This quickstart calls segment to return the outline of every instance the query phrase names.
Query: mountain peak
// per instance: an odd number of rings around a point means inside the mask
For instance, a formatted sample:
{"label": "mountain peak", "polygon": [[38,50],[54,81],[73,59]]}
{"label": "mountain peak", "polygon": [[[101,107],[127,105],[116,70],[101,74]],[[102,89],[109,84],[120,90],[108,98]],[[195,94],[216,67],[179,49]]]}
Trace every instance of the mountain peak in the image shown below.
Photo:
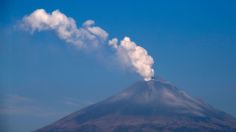
{"label": "mountain peak", "polygon": [[149,81],[139,81],[117,94],[102,101],[71,114],[68,116],[58,121],[53,124],[39,130],[40,132],[59,131],[72,131],[103,132],[144,131],[152,132],[157,131],[228,131],[236,131],[236,119],[229,115],[221,111],[217,110],[203,102],[195,99],[190,96],[183,91],[177,88],[169,82],[162,79],[153,79]]}
{"label": "mountain peak", "polygon": [[170,114],[177,114],[184,113],[193,114],[204,115],[203,112],[206,107],[209,107],[201,102],[191,97],[186,93],[183,91],[178,89],[173,85],[170,82],[162,80],[151,80],[149,81],[139,81],[132,85],[128,88],[116,95],[111,97],[103,102],[103,103],[110,104],[119,104],[117,103],[126,104],[130,104],[130,109],[132,105],[135,105],[135,107],[140,107],[148,109],[148,111],[152,111],[152,112],[148,114],[160,114],[167,113],[167,111],[171,110]]}

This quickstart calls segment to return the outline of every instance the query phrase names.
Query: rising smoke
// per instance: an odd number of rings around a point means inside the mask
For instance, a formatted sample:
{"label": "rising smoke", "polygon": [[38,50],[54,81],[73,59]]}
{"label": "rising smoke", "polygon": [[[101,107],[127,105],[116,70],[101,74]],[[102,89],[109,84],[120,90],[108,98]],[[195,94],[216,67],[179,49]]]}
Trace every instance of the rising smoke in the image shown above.
{"label": "rising smoke", "polygon": [[103,41],[107,40],[108,34],[108,33],[101,28],[97,26],[95,26],[95,22],[93,20],[89,20],[85,21],[81,28],[77,28],[76,21],[72,18],[68,17],[62,13],[58,10],[53,11],[50,15],[43,9],[38,9],[28,16],[23,17],[23,27],[32,31],[54,30],[58,35],[60,38],[64,40],[68,43],[73,44],[81,48],[83,48],[89,46],[96,46],[102,42]]}
{"label": "rising smoke", "polygon": [[120,61],[124,64],[131,67],[140,75],[147,81],[151,80],[151,79],[154,75],[154,70],[152,67],[152,66],[154,63],[153,59],[147,52],[143,47],[139,46],[134,42],[131,41],[129,37],[124,37],[124,39],[118,45],[118,39],[116,38],[114,38],[108,42],[110,46],[114,47],[117,51],[117,55],[118,55]]}
{"label": "rising smoke", "polygon": [[[67,43],[72,44],[82,49],[85,48],[95,48],[108,40],[108,33],[100,27],[96,26],[94,20],[88,20],[84,22],[82,26],[78,28],[74,19],[65,15],[58,10],[53,11],[51,14],[47,13],[44,9],[37,9],[29,15],[24,17],[23,20],[22,25],[24,28],[33,32],[37,31],[52,30],[56,32],[59,38],[66,41]],[[143,47],[137,45],[135,42],[131,41],[129,37],[124,37],[124,39],[119,42],[117,38],[114,38],[108,41],[109,46],[116,50],[116,55],[118,58],[119,62],[128,68],[132,69],[145,79],[145,81],[149,81],[154,75],[154,70],[152,67],[154,63],[153,59],[147,52]]]}

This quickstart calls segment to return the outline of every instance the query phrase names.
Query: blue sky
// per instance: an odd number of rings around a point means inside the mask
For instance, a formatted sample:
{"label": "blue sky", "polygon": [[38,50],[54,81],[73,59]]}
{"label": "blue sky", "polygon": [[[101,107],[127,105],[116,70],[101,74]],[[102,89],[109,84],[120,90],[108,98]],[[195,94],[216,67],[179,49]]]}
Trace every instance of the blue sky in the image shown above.
{"label": "blue sky", "polygon": [[1,91],[0,96],[1,100],[0,113],[2,125],[8,126],[8,131],[29,131],[41,127],[85,106],[96,102],[114,94],[120,91],[141,78],[134,73],[115,66],[104,58],[79,50],[59,39],[54,32],[38,32],[33,34],[20,30],[17,26],[25,15],[28,15],[37,9],[42,8],[49,12],[58,9],[63,13],[74,19],[79,27],[83,22],[89,19],[96,21],[96,24],[101,27],[109,33],[109,38],[116,37],[121,39],[125,36],[131,37],[136,43],[145,48],[155,61],[154,67],[155,71],[155,75],[170,81],[178,87],[186,91],[191,95],[197,98],[200,98],[213,106],[233,115],[236,116],[236,106],[235,102],[236,84],[236,16],[235,1],[189,1],[185,0],[181,1],[126,1],[122,0],[118,1],[87,1],[83,0],[79,1],[73,0],[68,1],[64,0],[60,1],[53,0],[49,1],[34,1],[28,0],[22,1],[13,0],[9,1],[3,1],[1,5],[0,37],[0,83]]}

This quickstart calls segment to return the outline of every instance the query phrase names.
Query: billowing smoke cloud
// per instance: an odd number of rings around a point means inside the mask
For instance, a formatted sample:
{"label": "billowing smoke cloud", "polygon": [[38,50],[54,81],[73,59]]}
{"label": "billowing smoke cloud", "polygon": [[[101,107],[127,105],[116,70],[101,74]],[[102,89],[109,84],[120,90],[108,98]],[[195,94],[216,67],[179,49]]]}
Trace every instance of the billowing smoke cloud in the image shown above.
{"label": "billowing smoke cloud", "polygon": [[[88,20],[84,22],[82,26],[78,28],[74,19],[66,16],[58,10],[53,11],[51,14],[46,12],[44,9],[38,9],[29,15],[23,18],[23,27],[32,31],[33,32],[38,31],[51,30],[55,31],[60,38],[68,43],[72,44],[80,48],[95,48],[101,44],[107,41],[108,37],[108,33],[100,27],[96,26],[94,20]],[[125,37],[119,44],[117,37],[112,39],[108,41],[109,46],[114,48],[116,50],[116,54],[120,63],[122,63],[125,67],[133,69],[137,73],[145,79],[143,80],[149,81],[154,75],[154,71],[152,67],[154,63],[153,59],[147,52],[143,47],[137,45],[135,42],[131,41],[129,37]]]}
{"label": "billowing smoke cloud", "polygon": [[64,40],[68,43],[70,43],[80,47],[96,46],[103,41],[107,40],[108,34],[108,33],[101,28],[97,26],[94,26],[95,22],[91,20],[87,20],[82,26],[81,28],[77,28],[75,20],[72,18],[68,17],[62,13],[58,10],[53,11],[51,14],[47,13],[44,9],[38,9],[28,16],[23,17],[23,26],[33,31],[52,30],[53,30],[57,33],[60,38]]}
{"label": "billowing smoke cloud", "polygon": [[147,81],[151,80],[151,79],[154,75],[154,70],[152,67],[152,66],[154,63],[153,58],[149,55],[145,49],[139,46],[135,43],[131,41],[129,37],[124,37],[124,39],[118,45],[118,40],[117,38],[113,38],[113,39],[109,41],[109,45],[113,47],[117,50],[117,54],[119,58],[120,61],[127,66],[131,67],[141,76]]}

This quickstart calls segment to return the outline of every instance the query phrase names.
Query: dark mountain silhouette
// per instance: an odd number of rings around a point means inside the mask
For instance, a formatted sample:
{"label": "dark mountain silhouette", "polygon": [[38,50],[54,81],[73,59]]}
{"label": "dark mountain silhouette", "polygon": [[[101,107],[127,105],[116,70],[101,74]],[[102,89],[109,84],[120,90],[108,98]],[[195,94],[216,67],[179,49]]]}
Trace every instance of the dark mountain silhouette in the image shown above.
{"label": "dark mountain silhouette", "polygon": [[186,94],[185,92],[178,89],[174,86],[167,82],[162,80],[152,80],[147,82],[141,81],[136,83],[118,94],[98,103],[87,107],[77,112],[71,114],[50,125],[35,131],[38,132],[146,132],[169,131],[189,132],[200,131],[224,131],[231,132],[236,131],[236,119],[233,117],[223,112],[218,110],[203,102],[195,99]]}

